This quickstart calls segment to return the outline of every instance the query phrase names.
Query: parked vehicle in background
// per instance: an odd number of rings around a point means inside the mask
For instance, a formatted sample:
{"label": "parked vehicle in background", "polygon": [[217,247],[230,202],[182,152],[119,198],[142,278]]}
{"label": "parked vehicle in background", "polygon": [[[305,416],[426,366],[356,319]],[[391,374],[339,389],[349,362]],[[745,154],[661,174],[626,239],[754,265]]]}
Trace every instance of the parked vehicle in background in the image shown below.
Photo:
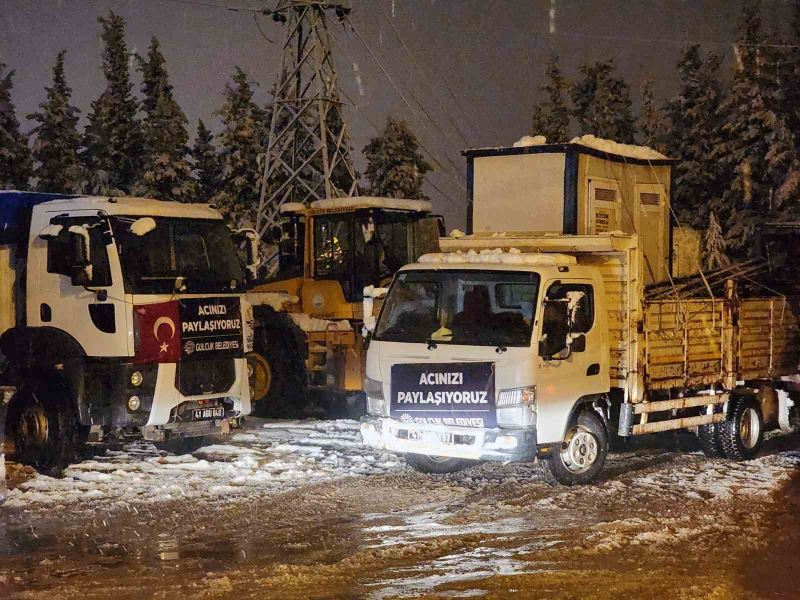
{"label": "parked vehicle in background", "polygon": [[248,356],[252,398],[256,412],[266,416],[293,416],[305,410],[308,395],[314,395],[313,410],[323,408],[331,415],[356,415],[364,412],[362,392],[364,352],[362,301],[364,288],[387,282],[400,267],[438,248],[438,237],[445,234],[441,217],[430,214],[431,204],[426,201],[362,196],[315,201],[308,205],[289,203],[282,206],[283,224],[271,236],[279,248],[279,268],[270,280],[249,290],[247,300],[253,305],[255,318],[254,349]]}
{"label": "parked vehicle in background", "polygon": [[148,199],[50,195],[24,192],[0,192],[0,347],[4,364],[0,384],[16,387],[7,409],[6,432],[16,458],[45,470],[59,470],[74,460],[87,440],[139,435],[169,449],[184,450],[199,446],[206,435],[229,433],[251,410],[245,358],[249,310],[242,300],[246,287],[245,270],[240,263],[232,237],[219,212],[207,205],[174,203]]}

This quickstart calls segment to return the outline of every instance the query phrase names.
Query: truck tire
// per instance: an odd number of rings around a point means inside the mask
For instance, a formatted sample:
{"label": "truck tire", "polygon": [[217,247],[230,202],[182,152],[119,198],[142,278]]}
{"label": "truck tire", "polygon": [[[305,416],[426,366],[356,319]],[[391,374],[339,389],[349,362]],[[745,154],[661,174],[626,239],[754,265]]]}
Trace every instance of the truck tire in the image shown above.
{"label": "truck tire", "polygon": [[546,458],[546,466],[555,480],[564,485],[579,485],[586,484],[594,480],[602,469],[608,452],[608,434],[602,420],[594,411],[588,410],[580,412],[576,424],[569,428],[561,445],[554,448],[550,456]]}
{"label": "truck tire", "polygon": [[713,423],[706,425],[702,425],[698,427],[697,436],[703,452],[706,457],[711,458],[725,458],[725,452],[720,438],[719,423]]}
{"label": "truck tire", "polygon": [[159,450],[167,452],[176,455],[190,454],[198,450],[204,446],[211,444],[212,440],[203,436],[191,437],[174,438],[158,442],[153,442],[154,446]]}
{"label": "truck tire", "polygon": [[269,372],[269,384],[265,394],[254,402],[254,415],[261,417],[294,417],[299,415],[306,403],[306,390],[304,372],[304,359],[297,352],[287,331],[283,336],[277,328],[266,331],[262,329],[256,332],[254,343],[254,354],[258,354],[258,361],[266,363],[266,368]]}
{"label": "truck tire", "polygon": [[763,418],[759,402],[755,397],[748,395],[731,398],[732,405],[729,409],[728,419],[719,425],[720,440],[726,457],[732,460],[738,461],[751,460],[757,455],[763,440]]}
{"label": "truck tire", "polygon": [[20,462],[34,467],[41,473],[53,476],[59,476],[67,466],[80,459],[87,440],[88,429],[80,425],[76,406],[65,384],[58,379],[50,379],[38,384],[24,384],[9,404],[6,427],[7,437],[12,440],[14,447],[13,457]]}
{"label": "truck tire", "polygon": [[432,474],[440,474],[453,473],[462,470],[475,463],[475,461],[457,458],[432,456],[417,454],[406,454],[406,461],[411,467],[420,472]]}

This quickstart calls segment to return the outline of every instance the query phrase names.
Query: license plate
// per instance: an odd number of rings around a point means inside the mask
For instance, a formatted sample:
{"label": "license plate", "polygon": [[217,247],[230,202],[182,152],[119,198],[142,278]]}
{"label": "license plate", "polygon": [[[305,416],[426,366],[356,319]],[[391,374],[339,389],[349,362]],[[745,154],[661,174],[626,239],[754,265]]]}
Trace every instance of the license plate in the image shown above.
{"label": "license plate", "polygon": [[209,407],[211,408],[195,409],[192,412],[193,420],[204,420],[220,418],[224,417],[224,407]]}

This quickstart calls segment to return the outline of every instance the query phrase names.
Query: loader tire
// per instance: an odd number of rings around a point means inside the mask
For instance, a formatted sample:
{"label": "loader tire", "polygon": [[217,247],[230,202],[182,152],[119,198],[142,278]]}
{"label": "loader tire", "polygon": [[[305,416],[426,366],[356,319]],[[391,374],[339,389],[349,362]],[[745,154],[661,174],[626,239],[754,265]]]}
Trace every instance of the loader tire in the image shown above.
{"label": "loader tire", "polygon": [[406,454],[406,461],[411,467],[420,472],[431,474],[444,474],[457,472],[471,466],[475,461],[457,458],[432,456],[417,454]]}
{"label": "loader tire", "polygon": [[720,439],[725,455],[728,459],[739,461],[751,460],[756,456],[763,441],[763,432],[764,428],[762,412],[758,401],[754,396],[737,396],[731,399],[732,406],[729,407],[728,419],[719,425]]}
{"label": "loader tire", "polygon": [[88,429],[80,424],[76,405],[72,398],[67,385],[56,377],[41,382],[24,384],[11,401],[8,410],[6,426],[6,434],[14,446],[13,457],[20,462],[34,467],[41,473],[53,476],[60,476],[66,467],[81,459],[88,436]]}
{"label": "loader tire", "polygon": [[718,422],[706,425],[702,425],[698,427],[697,436],[703,452],[706,457],[711,458],[725,458],[725,452],[720,437],[720,428]]}
{"label": "loader tire", "polygon": [[295,349],[290,337],[275,329],[266,331],[262,329],[256,333],[254,341],[254,354],[258,355],[260,361],[265,361],[269,374],[269,386],[264,395],[254,401],[253,412],[257,417],[296,417],[301,413],[306,403],[306,390],[304,368],[304,358]]}
{"label": "loader tire", "polygon": [[579,414],[576,424],[569,428],[562,443],[554,448],[551,453],[544,461],[554,479],[562,485],[584,485],[595,479],[602,469],[608,452],[608,434],[604,424],[599,415],[592,411],[587,410]]}

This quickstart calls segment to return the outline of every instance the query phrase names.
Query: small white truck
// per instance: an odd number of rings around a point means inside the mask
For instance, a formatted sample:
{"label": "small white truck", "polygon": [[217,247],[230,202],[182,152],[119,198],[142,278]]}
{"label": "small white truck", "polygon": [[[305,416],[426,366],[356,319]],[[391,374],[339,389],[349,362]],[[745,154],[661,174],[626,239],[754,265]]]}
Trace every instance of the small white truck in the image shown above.
{"label": "small white truck", "polygon": [[200,445],[203,436],[231,431],[251,411],[245,354],[248,350],[248,308],[243,304],[246,270],[239,259],[234,239],[219,212],[209,205],[172,203],[149,199],[51,195],[26,192],[0,192],[0,389],[5,390],[6,436],[16,458],[46,471],[58,471],[74,460],[87,439],[100,441],[109,436],[138,435],[177,451]]}
{"label": "small white truck", "polygon": [[441,253],[427,255],[395,274],[368,345],[365,388],[369,415],[362,420],[361,431],[365,445],[406,454],[410,465],[427,472],[447,473],[477,460],[516,461],[543,459],[554,479],[564,484],[586,483],[595,478],[603,467],[611,438],[695,427],[706,455],[742,461],[757,454],[766,427],[790,427],[793,416],[791,396],[800,356],[797,299],[778,294],[738,296],[734,277],[713,284],[725,293],[681,294],[677,286],[671,294],[649,297],[645,287],[645,257],[640,236],[611,232],[585,235],[489,233],[440,240]]}

